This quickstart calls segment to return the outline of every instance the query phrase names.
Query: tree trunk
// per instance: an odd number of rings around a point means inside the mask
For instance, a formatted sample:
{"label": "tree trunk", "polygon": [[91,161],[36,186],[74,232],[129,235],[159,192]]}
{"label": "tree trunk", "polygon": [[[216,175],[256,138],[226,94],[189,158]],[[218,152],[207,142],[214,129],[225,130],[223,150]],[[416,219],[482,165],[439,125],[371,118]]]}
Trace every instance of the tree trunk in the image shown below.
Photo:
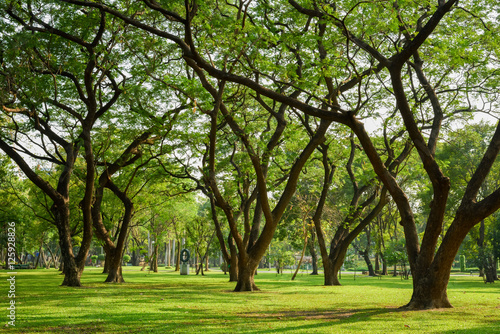
{"label": "tree trunk", "polygon": [[494,258],[492,254],[487,254],[484,258],[485,277],[484,278],[485,283],[494,283],[495,281],[496,267],[494,260]]}
{"label": "tree trunk", "polygon": [[137,250],[133,250],[132,252],[131,261],[133,266],[139,266],[140,264],[140,259],[138,255],[138,251]]}
{"label": "tree trunk", "polygon": [[84,266],[78,266],[73,252],[73,248],[70,230],[69,227],[69,207],[57,208],[54,204],[55,219],[57,223],[59,236],[59,241],[63,266],[62,266],[65,277],[62,284],[64,286],[77,287],[81,286],[80,279]]}
{"label": "tree trunk", "polygon": [[384,275],[388,275],[388,268],[387,264],[385,260],[382,252],[379,253],[379,254],[382,261],[382,273],[380,274]]}
{"label": "tree trunk", "polygon": [[[452,308],[451,304],[448,299],[447,294],[447,286],[449,279],[450,268],[439,268],[435,271],[431,271],[427,274],[422,273],[420,274],[414,274],[413,289],[413,293],[410,302],[402,308],[417,310],[439,308]],[[423,277],[420,279],[415,280],[416,276]]]}
{"label": "tree trunk", "polygon": [[324,285],[327,286],[340,286],[341,284],[339,280],[338,273],[342,265],[340,262],[340,266],[338,261],[333,261],[329,258],[327,258],[327,261],[323,260],[324,272]]}
{"label": "tree trunk", "polygon": [[50,248],[48,244],[47,247],[47,248],[51,256],[52,260],[54,264],[54,268],[57,269],[58,269],[58,262],[56,257],[54,253]]}
{"label": "tree trunk", "polygon": [[493,264],[494,280],[499,280],[498,275],[498,258],[494,256],[493,259]]}
{"label": "tree trunk", "polygon": [[478,221],[474,222],[473,218],[474,211],[466,209],[465,210],[459,209],[454,219],[442,241],[431,263],[417,263],[412,266],[413,286],[413,294],[409,303],[403,307],[409,309],[418,309],[449,308],[452,306],[447,297],[447,287],[453,262],[462,242],[470,230]]}
{"label": "tree trunk", "polygon": [[102,274],[109,274],[109,265],[113,256],[111,255],[112,251],[113,248],[110,248],[105,245],[103,247],[105,254],[105,259],[104,261]]}
{"label": "tree trunk", "polygon": [[81,275],[83,271],[78,268],[74,260],[70,260],[65,262],[64,267],[64,274],[65,276],[63,281],[62,286],[76,287],[80,287],[81,285],[80,281]]}
{"label": "tree trunk", "polygon": [[156,242],[155,245],[154,249],[150,263],[150,270],[154,271],[156,274],[158,271],[158,262],[157,258],[158,254],[158,246]]}
{"label": "tree trunk", "polygon": [[106,256],[106,260],[105,265],[108,269],[107,273],[108,275],[105,281],[107,283],[121,283],[125,282],[123,278],[122,271],[122,265],[121,252],[119,252],[115,249],[111,249]]}
{"label": "tree trunk", "polygon": [[318,257],[315,246],[315,241],[316,235],[314,229],[311,229],[311,237],[308,242],[310,255],[311,255],[312,269],[311,275],[318,275],[318,265],[317,260],[318,262]]}
{"label": "tree trunk", "polygon": [[180,271],[180,253],[181,249],[180,245],[180,241],[177,241],[176,259],[176,264],[175,271]]}
{"label": "tree trunk", "polygon": [[298,273],[300,269],[307,246],[308,242],[307,230],[306,230],[304,243],[303,250],[302,250],[300,259],[297,266],[296,270],[293,275],[291,279],[293,281]]}
{"label": "tree trunk", "polygon": [[200,273],[201,271],[201,275],[204,276],[203,262],[200,262],[199,267],[199,269],[197,271],[197,276],[199,271]]}
{"label": "tree trunk", "polygon": [[229,233],[228,240],[230,254],[229,261],[229,281],[232,282],[238,282],[238,261],[238,255],[236,246],[234,245],[234,241],[231,235]]}
{"label": "tree trunk", "polygon": [[257,265],[251,264],[247,262],[243,259],[239,259],[238,272],[238,277],[237,284],[234,290],[235,292],[252,291],[258,291],[260,290],[256,285],[254,281],[254,277]]}
{"label": "tree trunk", "polygon": [[376,276],[375,272],[374,271],[373,266],[369,257],[369,254],[367,250],[365,249],[366,250],[362,251],[360,255],[362,255],[364,260],[367,265],[369,274],[369,276]]}
{"label": "tree trunk", "polygon": [[172,245],[172,241],[170,240],[169,239],[168,244],[166,247],[166,266],[170,267],[171,265],[171,261]]}
{"label": "tree trunk", "polygon": [[38,269],[36,268],[38,267],[41,255],[42,245],[41,245],[39,249],[38,254],[34,268],[34,269]]}
{"label": "tree trunk", "polygon": [[238,282],[238,260],[238,256],[231,256],[231,261],[229,265],[229,281],[232,282]]}

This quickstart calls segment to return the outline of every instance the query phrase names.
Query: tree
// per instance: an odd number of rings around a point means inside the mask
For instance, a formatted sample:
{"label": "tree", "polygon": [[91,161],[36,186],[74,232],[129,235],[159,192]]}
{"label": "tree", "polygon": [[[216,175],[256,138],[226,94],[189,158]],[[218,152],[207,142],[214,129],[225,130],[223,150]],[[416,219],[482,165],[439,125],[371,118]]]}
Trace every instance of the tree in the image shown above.
{"label": "tree", "polygon": [[[114,174],[124,167],[132,164],[140,158],[142,154],[138,146],[145,144],[153,144],[150,138],[150,133],[146,132],[137,138],[130,144],[116,161],[112,162],[100,161],[105,167],[99,178],[98,185],[96,188],[95,200],[92,207],[92,220],[96,235],[103,243],[103,247],[106,253],[106,271],[109,275],[104,282],[124,282],[121,269],[122,257],[129,226],[131,223],[133,212],[133,202],[127,194],[128,187],[139,170],[147,164],[148,160],[137,165],[124,191],[111,179]],[[124,212],[117,230],[118,236],[114,243],[103,222],[102,215],[102,204],[105,188],[110,189],[116,197],[120,199],[124,207]]]}
{"label": "tree", "polygon": [[[95,166],[92,148],[91,131],[97,120],[113,106],[122,92],[120,85],[115,79],[115,61],[121,57],[113,52],[115,34],[104,34],[111,25],[115,30],[118,26],[109,22],[104,12],[70,12],[58,9],[58,5],[44,2],[35,2],[28,4],[13,1],[1,6],[4,17],[2,30],[6,32],[2,53],[2,74],[7,86],[2,88],[11,94],[10,99],[2,100],[3,115],[5,122],[0,140],[0,147],[19,167],[29,179],[53,201],[51,208],[58,231],[65,276],[63,285],[80,286],[80,279],[92,238],[91,209],[94,186]],[[83,235],[78,254],[74,256],[70,219],[70,181],[80,153],[84,156],[85,190],[80,206],[83,216]],[[52,163],[58,168],[59,175],[56,186],[37,173],[26,158]]]}
{"label": "tree", "polygon": [[204,276],[203,267],[209,253],[211,244],[215,234],[214,226],[208,217],[211,217],[207,213],[208,205],[200,205],[197,216],[187,222],[186,227],[187,236],[189,237],[194,245],[195,251],[195,255],[197,260],[196,275],[200,273]]}

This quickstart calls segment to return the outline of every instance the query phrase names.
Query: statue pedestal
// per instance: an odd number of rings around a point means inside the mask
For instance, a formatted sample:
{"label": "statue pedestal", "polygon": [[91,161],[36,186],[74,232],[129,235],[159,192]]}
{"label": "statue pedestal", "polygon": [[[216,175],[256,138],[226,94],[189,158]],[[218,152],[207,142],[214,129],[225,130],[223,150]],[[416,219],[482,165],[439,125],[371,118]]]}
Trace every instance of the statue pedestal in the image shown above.
{"label": "statue pedestal", "polygon": [[180,265],[180,274],[183,275],[189,275],[189,264],[185,263],[184,263]]}

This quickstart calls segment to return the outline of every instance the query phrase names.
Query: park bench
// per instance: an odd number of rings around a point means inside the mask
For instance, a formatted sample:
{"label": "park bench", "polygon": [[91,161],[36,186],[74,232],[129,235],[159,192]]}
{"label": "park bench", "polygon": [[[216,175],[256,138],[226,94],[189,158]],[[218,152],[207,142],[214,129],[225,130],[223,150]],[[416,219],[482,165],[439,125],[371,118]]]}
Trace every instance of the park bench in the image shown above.
{"label": "park bench", "polygon": [[13,266],[12,264],[12,269],[32,269],[32,266],[28,264],[14,264]]}

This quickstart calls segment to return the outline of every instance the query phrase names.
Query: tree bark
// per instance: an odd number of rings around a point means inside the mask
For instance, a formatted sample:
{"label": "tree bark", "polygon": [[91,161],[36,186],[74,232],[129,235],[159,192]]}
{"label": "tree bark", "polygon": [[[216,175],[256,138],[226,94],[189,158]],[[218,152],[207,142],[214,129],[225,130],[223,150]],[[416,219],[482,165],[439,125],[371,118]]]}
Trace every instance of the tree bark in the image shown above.
{"label": "tree bark", "polygon": [[485,275],[484,282],[487,283],[495,283],[496,265],[494,262],[494,258],[492,254],[486,254],[484,258]]}
{"label": "tree bark", "polygon": [[180,256],[181,248],[180,246],[181,244],[179,239],[177,242],[176,256],[176,260],[175,271],[180,271]]}
{"label": "tree bark", "polygon": [[115,248],[110,249],[106,256],[106,261],[105,265],[109,268],[107,272],[108,275],[105,281],[107,283],[123,283],[124,281],[122,273],[122,260],[121,253]]}
{"label": "tree bark", "polygon": [[363,251],[362,250],[360,255],[362,255],[364,260],[367,265],[369,276],[376,276],[373,266],[369,257],[371,238],[371,230],[368,226],[365,230],[367,242],[365,249]]}
{"label": "tree bark", "polygon": [[111,261],[112,257],[111,252],[111,248],[106,245],[104,245],[103,248],[105,256],[105,257],[102,274],[108,274],[109,272],[109,264]]}
{"label": "tree bark", "polygon": [[361,254],[362,255],[365,262],[367,264],[369,276],[376,276],[373,266],[369,257],[369,251],[366,249],[362,251]]}
{"label": "tree bark", "polygon": [[379,254],[382,261],[382,270],[381,275],[388,275],[388,267],[382,252],[379,253]]}
{"label": "tree bark", "polygon": [[229,281],[232,282],[238,282],[238,277],[239,269],[238,271],[239,266],[238,259],[237,249],[235,245],[231,234],[229,234],[228,239],[230,254],[229,261],[230,259],[229,266]]}
{"label": "tree bark", "polygon": [[242,259],[240,256],[238,267],[238,277],[237,284],[234,290],[235,292],[254,291],[259,291],[260,289],[255,285],[254,277],[258,264],[247,262],[248,258]]}
{"label": "tree bark", "polygon": [[59,243],[63,265],[62,266],[62,272],[65,276],[62,285],[64,286],[77,287],[81,287],[80,278],[84,268],[84,262],[78,263],[77,262],[73,252],[72,238],[69,226],[69,208],[66,206],[59,207],[53,204],[53,209],[55,220],[57,224],[59,236]]}
{"label": "tree bark", "polygon": [[311,254],[312,270],[311,275],[318,275],[318,257],[315,245],[316,234],[313,228],[310,230],[311,236],[308,241],[310,256]]}
{"label": "tree bark", "polygon": [[133,266],[139,266],[140,260],[138,255],[138,251],[137,250],[133,250],[132,252],[131,261]]}
{"label": "tree bark", "polygon": [[157,260],[158,254],[158,245],[159,244],[155,243],[154,249],[150,263],[150,270],[151,270],[157,273],[158,271],[158,258]]}

